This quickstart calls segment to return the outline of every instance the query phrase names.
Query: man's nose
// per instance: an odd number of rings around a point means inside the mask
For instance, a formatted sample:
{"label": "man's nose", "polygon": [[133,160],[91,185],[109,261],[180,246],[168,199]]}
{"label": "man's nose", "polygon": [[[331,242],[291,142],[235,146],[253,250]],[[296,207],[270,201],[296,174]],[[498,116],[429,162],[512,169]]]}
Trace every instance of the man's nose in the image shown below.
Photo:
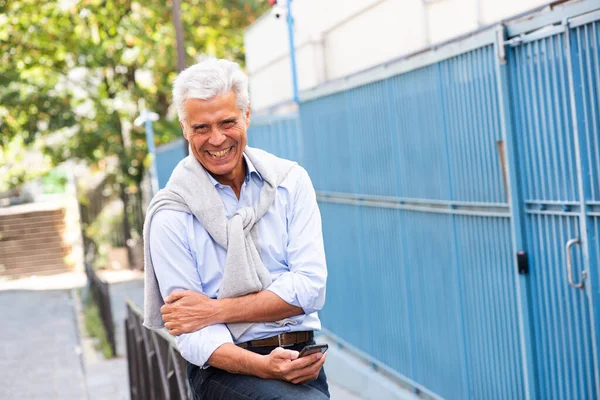
{"label": "man's nose", "polygon": [[220,130],[217,128],[213,128],[208,143],[213,146],[218,147],[223,144],[226,139],[226,136],[222,134]]}

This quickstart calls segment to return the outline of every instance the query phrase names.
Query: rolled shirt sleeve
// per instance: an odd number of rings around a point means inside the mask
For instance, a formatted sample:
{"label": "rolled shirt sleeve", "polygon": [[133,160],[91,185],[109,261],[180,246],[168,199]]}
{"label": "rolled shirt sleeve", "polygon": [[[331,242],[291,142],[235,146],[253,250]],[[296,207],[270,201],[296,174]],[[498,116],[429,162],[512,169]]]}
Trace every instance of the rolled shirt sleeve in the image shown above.
{"label": "rolled shirt sleeve", "polygon": [[268,289],[290,304],[302,308],[307,315],[320,310],[324,305],[326,290],[327,271],[322,232],[321,219],[314,188],[307,172],[301,166],[296,166],[298,179],[293,193],[290,193],[290,217],[288,221],[288,235],[287,250],[289,271],[282,274],[272,282]]}
{"label": "rolled shirt sleeve", "polygon": [[[190,249],[186,227],[186,221],[190,216],[182,212],[167,210],[161,210],[153,217],[150,228],[150,251],[154,268],[161,294],[164,300],[175,289],[190,290],[204,294],[200,278],[193,255]],[[233,343],[230,332],[224,324],[215,324],[192,333],[179,335],[175,337],[178,348],[183,358],[193,364],[206,367],[208,359],[217,348],[226,343]]]}

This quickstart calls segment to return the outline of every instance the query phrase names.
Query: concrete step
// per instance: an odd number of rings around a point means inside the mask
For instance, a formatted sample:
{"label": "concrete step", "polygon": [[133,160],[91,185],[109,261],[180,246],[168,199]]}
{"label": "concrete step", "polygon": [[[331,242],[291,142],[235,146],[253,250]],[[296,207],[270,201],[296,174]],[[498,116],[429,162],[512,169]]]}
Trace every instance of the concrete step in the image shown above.
{"label": "concrete step", "polygon": [[23,267],[34,266],[38,265],[41,267],[45,265],[60,263],[64,263],[64,260],[68,253],[37,254],[34,253],[27,257],[13,258],[4,257],[0,257],[0,263],[8,267]]}
{"label": "concrete step", "polygon": [[33,252],[39,254],[46,251],[49,252],[58,251],[63,252],[68,251],[68,246],[65,245],[62,235],[55,235],[45,238],[43,237],[36,240],[18,240],[0,241],[0,255],[8,256],[14,255],[15,256],[25,256]]}
{"label": "concrete step", "polygon": [[65,210],[61,208],[61,209],[48,210],[34,211],[18,212],[16,213],[0,214],[0,222],[5,221],[17,220],[32,219],[43,218],[43,217],[60,215],[58,216],[64,216]]}
{"label": "concrete step", "polygon": [[3,277],[12,277],[10,278],[25,277],[35,275],[52,275],[65,273],[70,271],[69,267],[63,263],[54,263],[56,264],[41,265],[37,265],[29,267],[12,267],[8,266],[5,270],[0,270],[0,276]]}
{"label": "concrete step", "polygon": [[0,217],[0,229],[4,230],[15,229],[23,226],[36,225],[42,225],[40,226],[50,225],[50,226],[58,224],[63,223],[65,218],[64,213],[59,214],[51,215],[42,215],[30,217],[24,216],[21,217],[17,216],[10,216],[10,218],[4,217]]}
{"label": "concrete step", "polygon": [[6,236],[26,236],[42,234],[49,232],[64,231],[64,221],[57,221],[50,224],[46,223],[39,222],[35,222],[27,223],[16,226],[11,226],[11,229],[2,229],[2,234]]}
{"label": "concrete step", "polygon": [[0,225],[0,232],[3,237],[21,237],[34,235],[46,232],[63,232],[65,228],[65,222],[61,220],[59,221],[53,221],[49,222],[40,221],[36,221],[18,224],[10,224],[12,225],[4,224]]}

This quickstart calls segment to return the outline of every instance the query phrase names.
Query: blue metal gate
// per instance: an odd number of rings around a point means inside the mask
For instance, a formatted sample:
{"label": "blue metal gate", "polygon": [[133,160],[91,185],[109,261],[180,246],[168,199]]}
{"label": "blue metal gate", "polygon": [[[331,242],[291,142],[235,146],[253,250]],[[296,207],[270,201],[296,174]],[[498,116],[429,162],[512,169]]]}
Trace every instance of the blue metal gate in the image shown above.
{"label": "blue metal gate", "polygon": [[591,192],[597,185],[599,120],[598,115],[599,40],[598,13],[580,18],[566,19],[543,32],[517,36],[517,40],[511,40],[508,53],[516,144],[521,170],[524,219],[523,227],[531,266],[531,291],[534,329],[535,355],[540,398],[588,399],[599,397],[597,330],[594,326],[594,302],[592,288],[596,287],[596,308],[598,281],[592,283],[587,275],[598,276],[596,253],[598,248],[593,213],[587,204],[597,199]]}
{"label": "blue metal gate", "polygon": [[[325,328],[392,369],[399,376],[418,383],[444,397],[456,399],[528,398],[595,399],[600,397],[598,342],[600,335],[600,236],[600,22],[600,3],[590,0],[569,4],[513,22],[483,30],[435,48],[304,92],[300,109],[302,161],[314,182],[320,204],[329,270],[328,298],[322,316]],[[269,134],[281,141],[288,134],[271,129]]]}

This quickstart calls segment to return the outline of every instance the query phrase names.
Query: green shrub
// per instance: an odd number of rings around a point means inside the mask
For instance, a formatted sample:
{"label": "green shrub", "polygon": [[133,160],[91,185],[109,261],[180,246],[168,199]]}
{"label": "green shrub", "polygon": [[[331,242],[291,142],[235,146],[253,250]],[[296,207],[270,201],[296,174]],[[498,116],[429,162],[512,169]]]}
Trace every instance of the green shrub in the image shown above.
{"label": "green shrub", "polygon": [[84,317],[86,332],[92,337],[96,338],[95,349],[100,351],[106,359],[112,358],[112,349],[110,344],[108,341],[107,336],[100,314],[99,308],[95,302],[91,293],[89,293],[84,309]]}

